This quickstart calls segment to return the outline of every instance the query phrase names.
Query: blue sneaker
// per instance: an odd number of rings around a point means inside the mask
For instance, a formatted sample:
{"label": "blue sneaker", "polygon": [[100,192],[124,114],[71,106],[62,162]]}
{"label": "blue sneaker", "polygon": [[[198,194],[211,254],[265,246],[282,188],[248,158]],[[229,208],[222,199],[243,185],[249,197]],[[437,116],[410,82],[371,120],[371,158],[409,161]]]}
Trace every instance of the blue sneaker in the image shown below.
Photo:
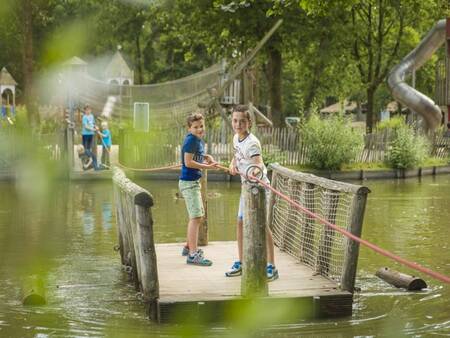
{"label": "blue sneaker", "polygon": [[[189,254],[189,248],[186,246],[184,246],[182,250],[182,251],[181,255],[184,256],[188,256]],[[198,249],[197,251],[203,254],[203,250],[202,249]]]}
{"label": "blue sneaker", "polygon": [[268,264],[266,268],[266,272],[268,281],[273,281],[279,278],[279,276],[278,271],[274,265],[270,264]]}
{"label": "blue sneaker", "polygon": [[230,270],[229,271],[225,273],[226,277],[233,277],[242,275],[242,263],[239,261],[235,261],[232,266]]}
{"label": "blue sneaker", "polygon": [[187,264],[197,265],[202,266],[210,266],[212,265],[212,261],[207,259],[203,257],[203,253],[201,250],[197,250],[193,255],[188,255],[186,260]]}

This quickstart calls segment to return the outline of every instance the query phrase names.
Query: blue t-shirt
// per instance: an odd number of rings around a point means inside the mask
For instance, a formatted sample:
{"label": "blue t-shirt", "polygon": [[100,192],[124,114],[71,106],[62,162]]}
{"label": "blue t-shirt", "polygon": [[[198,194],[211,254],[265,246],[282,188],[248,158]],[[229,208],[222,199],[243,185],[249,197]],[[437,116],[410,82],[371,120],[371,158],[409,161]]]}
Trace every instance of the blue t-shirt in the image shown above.
{"label": "blue t-shirt", "polygon": [[102,137],[103,142],[104,146],[110,147],[112,146],[112,142],[111,133],[109,130],[110,129],[105,129],[101,131]]}
{"label": "blue t-shirt", "polygon": [[94,129],[95,121],[93,114],[88,114],[90,115],[83,115],[82,120],[82,130],[81,134],[84,135],[93,135],[96,133],[92,130],[86,129],[86,125],[87,126]]}
{"label": "blue t-shirt", "polygon": [[189,181],[194,181],[199,179],[202,175],[200,169],[189,168],[185,166],[184,157],[184,153],[189,153],[194,154],[193,160],[200,163],[203,163],[204,153],[204,142],[197,137],[189,133],[185,138],[182,148],[181,153],[182,168],[181,171],[180,180]]}

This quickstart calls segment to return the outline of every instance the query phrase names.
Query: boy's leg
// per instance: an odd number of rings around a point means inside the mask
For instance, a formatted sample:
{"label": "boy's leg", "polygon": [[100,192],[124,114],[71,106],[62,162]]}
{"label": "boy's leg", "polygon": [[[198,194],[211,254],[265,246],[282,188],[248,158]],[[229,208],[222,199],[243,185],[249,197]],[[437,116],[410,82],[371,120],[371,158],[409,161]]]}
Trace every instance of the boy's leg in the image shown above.
{"label": "boy's leg", "polygon": [[238,249],[238,259],[241,263],[242,262],[243,252],[243,220],[242,218],[238,218],[236,230],[237,243]]}
{"label": "boy's leg", "polygon": [[104,149],[106,150],[106,154],[105,154],[106,156],[105,163],[109,168],[110,166],[110,155],[111,147],[106,148],[108,149]]}
{"label": "boy's leg", "polygon": [[202,219],[202,217],[196,217],[198,218],[193,218],[189,220],[188,226],[187,237],[188,241],[189,254],[193,254],[197,251],[198,241],[199,226],[200,226]]}
{"label": "boy's leg", "polygon": [[267,226],[266,231],[266,241],[267,259],[267,263],[270,264],[275,265],[274,244],[272,232]]}
{"label": "boy's leg", "polygon": [[102,146],[101,164],[104,164],[102,165],[106,164],[106,156],[107,151],[105,146]]}

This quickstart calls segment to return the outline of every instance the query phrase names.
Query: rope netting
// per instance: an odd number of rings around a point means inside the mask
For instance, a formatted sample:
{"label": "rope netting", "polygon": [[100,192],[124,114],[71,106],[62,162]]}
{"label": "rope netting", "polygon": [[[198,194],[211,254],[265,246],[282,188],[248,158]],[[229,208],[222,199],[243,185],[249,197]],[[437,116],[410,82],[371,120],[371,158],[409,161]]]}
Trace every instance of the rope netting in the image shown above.
{"label": "rope netting", "polygon": [[134,102],[144,102],[149,104],[150,110],[150,126],[158,126],[169,127],[175,124],[180,125],[184,124],[186,116],[190,113],[198,109],[199,103],[206,103],[210,97],[208,90],[213,87],[218,87],[222,68],[220,64],[216,64],[204,70],[189,76],[172,81],[147,85],[121,85],[98,80],[85,73],[74,74],[72,81],[72,94],[76,99],[84,104],[89,104],[98,110],[102,108],[109,96],[116,96],[118,99],[113,110],[113,117],[128,118],[133,118],[133,106]]}
{"label": "rope netting", "polygon": [[[343,267],[346,244],[346,237],[330,228],[324,226],[316,219],[296,208],[289,202],[276,195],[274,197],[272,225],[274,241],[281,250],[286,252],[318,273],[336,281],[340,281]],[[353,203],[356,193],[332,190],[308,182],[295,180],[277,171],[276,178],[272,183],[273,188],[284,193],[291,199],[298,202],[314,213],[344,229],[348,229],[350,225]]]}

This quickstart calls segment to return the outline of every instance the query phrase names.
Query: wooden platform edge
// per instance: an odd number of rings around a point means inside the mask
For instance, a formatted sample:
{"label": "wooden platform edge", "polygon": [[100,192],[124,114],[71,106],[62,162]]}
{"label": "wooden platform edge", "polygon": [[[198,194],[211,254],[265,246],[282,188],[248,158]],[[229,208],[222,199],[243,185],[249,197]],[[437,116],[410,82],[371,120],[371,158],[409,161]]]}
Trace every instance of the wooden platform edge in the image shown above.
{"label": "wooden platform edge", "polygon": [[[324,318],[336,318],[340,317],[351,316],[352,312],[353,295],[350,293],[343,293],[339,294],[302,297],[266,297],[258,299],[248,299],[238,298],[222,300],[171,302],[159,301],[160,317],[160,323],[194,324],[215,323],[232,323],[236,318],[244,316],[249,317],[259,317],[262,313],[266,312],[265,317],[272,313],[280,316],[272,318],[274,324],[295,324],[305,320]],[[257,308],[260,313],[254,313]]]}

